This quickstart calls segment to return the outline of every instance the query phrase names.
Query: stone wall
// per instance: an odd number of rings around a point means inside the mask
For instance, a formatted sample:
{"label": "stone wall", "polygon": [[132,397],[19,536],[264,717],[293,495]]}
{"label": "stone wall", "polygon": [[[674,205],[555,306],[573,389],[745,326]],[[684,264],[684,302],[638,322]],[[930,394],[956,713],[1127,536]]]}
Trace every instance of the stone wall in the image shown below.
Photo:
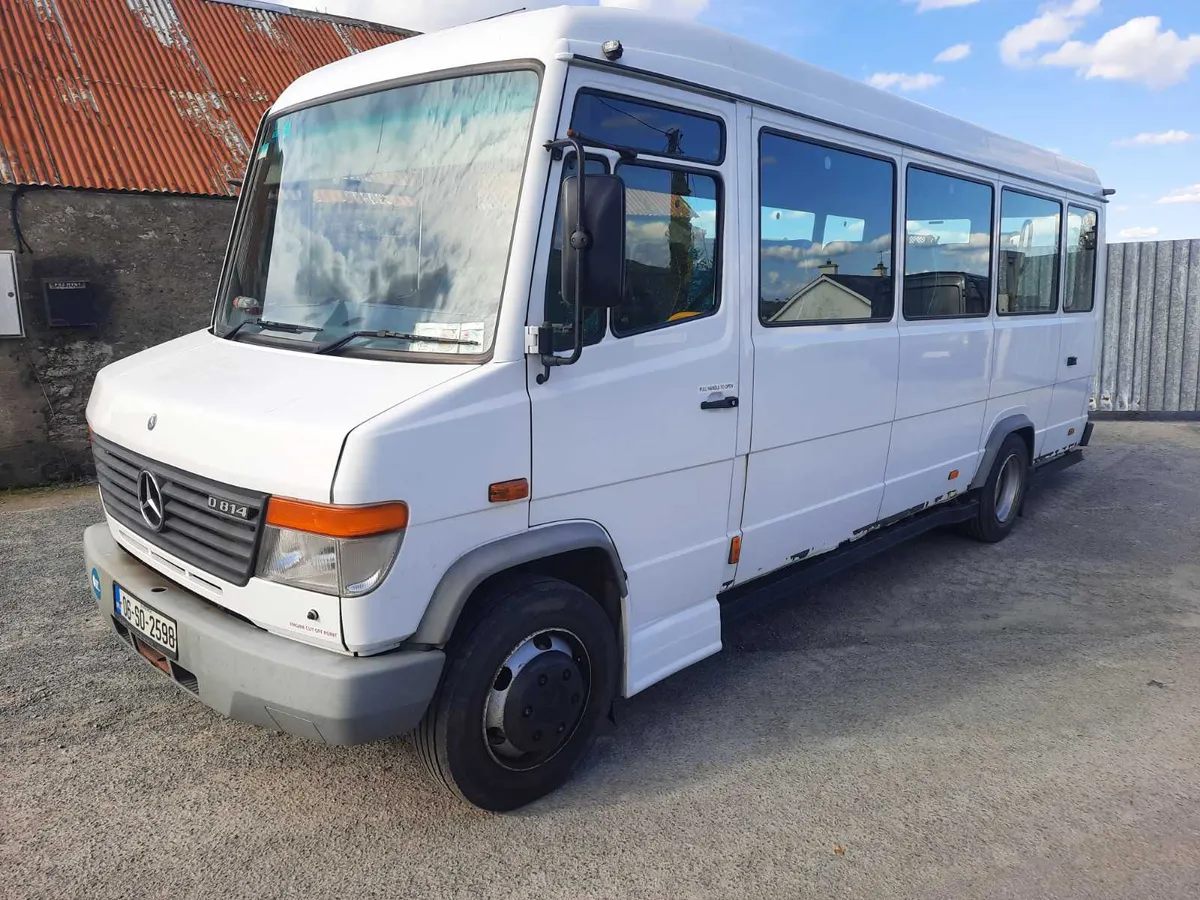
{"label": "stone wall", "polygon": [[[223,199],[27,188],[16,199],[16,215],[24,240],[17,261],[26,338],[0,338],[0,488],[82,479],[92,473],[84,413],[94,376],[107,363],[207,325],[234,209],[234,201]],[[88,279],[95,289],[101,324],[87,329],[48,328],[41,282],[48,279]],[[18,238],[10,216],[16,189],[0,185],[0,250],[18,250]]]}

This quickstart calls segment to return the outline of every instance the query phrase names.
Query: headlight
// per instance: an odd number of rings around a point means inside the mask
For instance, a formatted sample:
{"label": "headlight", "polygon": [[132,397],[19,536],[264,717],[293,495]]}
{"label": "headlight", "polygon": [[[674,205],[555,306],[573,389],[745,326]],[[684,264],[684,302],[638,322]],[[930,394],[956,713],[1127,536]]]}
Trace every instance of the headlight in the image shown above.
{"label": "headlight", "polygon": [[268,504],[263,542],[259,553],[257,575],[267,580],[336,596],[356,597],[370,593],[385,579],[399,551],[408,519],[407,507],[402,502],[364,507],[337,507],[272,497]]}

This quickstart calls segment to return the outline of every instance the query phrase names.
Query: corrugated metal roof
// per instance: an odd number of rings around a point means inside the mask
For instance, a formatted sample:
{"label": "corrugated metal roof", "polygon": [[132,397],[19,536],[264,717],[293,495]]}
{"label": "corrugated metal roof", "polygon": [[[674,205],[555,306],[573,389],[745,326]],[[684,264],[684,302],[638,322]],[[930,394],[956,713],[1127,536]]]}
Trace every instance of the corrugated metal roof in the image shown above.
{"label": "corrugated metal roof", "polygon": [[230,196],[237,193],[228,180],[242,177],[257,124],[266,109],[291,81],[316,67],[404,38],[406,31],[317,15],[199,0],[0,0],[0,183]]}

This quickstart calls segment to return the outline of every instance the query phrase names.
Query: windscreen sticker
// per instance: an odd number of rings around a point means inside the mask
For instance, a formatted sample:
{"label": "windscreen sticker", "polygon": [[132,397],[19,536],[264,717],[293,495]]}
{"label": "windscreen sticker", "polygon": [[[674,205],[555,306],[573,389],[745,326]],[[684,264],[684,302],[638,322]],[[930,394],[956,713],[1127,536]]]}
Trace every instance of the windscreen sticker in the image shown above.
{"label": "windscreen sticker", "polygon": [[458,348],[460,353],[474,354],[481,353],[484,348],[484,336],[486,326],[484,322],[462,323],[459,337],[462,341],[470,341],[471,345],[463,345]]}
{"label": "windscreen sticker", "polygon": [[412,349],[419,352],[455,353],[477,354],[482,352],[486,325],[482,322],[452,323],[423,322],[416,324],[413,333],[418,335],[453,340],[469,341],[469,344],[449,345],[436,342],[414,342]]}

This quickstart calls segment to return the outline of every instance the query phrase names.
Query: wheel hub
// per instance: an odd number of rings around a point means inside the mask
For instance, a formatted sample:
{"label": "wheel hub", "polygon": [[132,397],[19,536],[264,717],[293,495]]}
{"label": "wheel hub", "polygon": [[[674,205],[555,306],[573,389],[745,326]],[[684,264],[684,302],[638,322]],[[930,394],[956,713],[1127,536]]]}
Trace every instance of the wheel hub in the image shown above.
{"label": "wheel hub", "polygon": [[583,716],[589,695],[587,656],[577,638],[567,632],[549,631],[529,637],[512,652],[498,671],[488,698],[484,720],[485,739],[490,752],[496,760],[507,767],[522,770],[542,764],[558,753],[573,735]]}
{"label": "wheel hub", "polygon": [[1002,524],[1007,523],[1012,517],[1016,509],[1017,500],[1021,491],[1021,478],[1020,463],[1016,456],[1010,456],[1006,460],[996,481],[994,499],[994,509],[997,520]]}
{"label": "wheel hub", "polygon": [[515,679],[504,707],[504,729],[510,743],[522,752],[535,754],[556,749],[576,722],[583,707],[583,681],[579,667],[569,654],[556,650],[541,654],[522,669]]}

